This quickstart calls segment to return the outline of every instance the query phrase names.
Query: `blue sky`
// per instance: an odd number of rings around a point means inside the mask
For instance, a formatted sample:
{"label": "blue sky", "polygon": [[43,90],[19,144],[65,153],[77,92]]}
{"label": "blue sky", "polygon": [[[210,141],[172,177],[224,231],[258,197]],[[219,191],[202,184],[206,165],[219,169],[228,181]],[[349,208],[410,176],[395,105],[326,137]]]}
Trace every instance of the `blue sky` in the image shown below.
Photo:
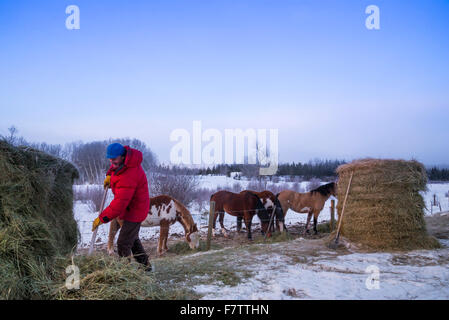
{"label": "blue sky", "polygon": [[[429,164],[449,164],[448,142],[449,134],[449,1],[358,1],[246,0],[206,1],[80,1],[10,1],[0,0],[0,135],[13,123],[28,140],[61,143],[76,140],[86,141],[114,137],[136,137],[146,142],[157,154],[161,161],[168,161],[170,148],[175,144],[169,141],[170,132],[178,127],[192,131],[192,121],[201,120],[204,129],[211,128],[275,128],[279,129],[279,161],[304,161],[314,158],[346,158],[370,157],[414,158]],[[371,3],[380,7],[380,30],[367,30],[365,8]],[[67,30],[65,8],[73,3],[80,8],[80,30]]]}

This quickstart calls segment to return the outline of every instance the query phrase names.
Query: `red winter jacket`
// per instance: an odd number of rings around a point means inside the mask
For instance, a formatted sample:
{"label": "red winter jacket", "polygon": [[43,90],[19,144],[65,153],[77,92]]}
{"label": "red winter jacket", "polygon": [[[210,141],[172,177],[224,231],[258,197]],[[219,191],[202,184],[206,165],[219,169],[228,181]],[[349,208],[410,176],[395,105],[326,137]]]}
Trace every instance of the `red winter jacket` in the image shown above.
{"label": "red winter jacket", "polygon": [[145,220],[148,214],[150,205],[150,201],[147,178],[141,165],[143,158],[142,153],[138,150],[125,146],[126,152],[125,160],[123,165],[116,169],[110,168],[106,174],[111,176],[111,181],[110,185],[115,198],[106,209],[99,216],[100,220],[104,223],[108,222],[117,217],[124,220],[132,222],[141,222]]}

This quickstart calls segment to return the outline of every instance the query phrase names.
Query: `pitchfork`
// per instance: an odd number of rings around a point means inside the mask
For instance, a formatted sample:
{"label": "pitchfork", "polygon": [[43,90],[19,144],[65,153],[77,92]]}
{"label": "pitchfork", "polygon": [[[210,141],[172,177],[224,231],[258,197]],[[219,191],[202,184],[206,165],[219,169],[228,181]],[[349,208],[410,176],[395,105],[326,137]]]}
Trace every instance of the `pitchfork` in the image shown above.
{"label": "pitchfork", "polygon": [[[97,236],[98,226],[93,232],[92,236],[88,253],[88,255],[91,255],[93,253],[94,245]],[[102,212],[104,208],[107,195],[108,191],[109,188],[105,188],[102,200],[101,202],[99,214],[100,213]]]}

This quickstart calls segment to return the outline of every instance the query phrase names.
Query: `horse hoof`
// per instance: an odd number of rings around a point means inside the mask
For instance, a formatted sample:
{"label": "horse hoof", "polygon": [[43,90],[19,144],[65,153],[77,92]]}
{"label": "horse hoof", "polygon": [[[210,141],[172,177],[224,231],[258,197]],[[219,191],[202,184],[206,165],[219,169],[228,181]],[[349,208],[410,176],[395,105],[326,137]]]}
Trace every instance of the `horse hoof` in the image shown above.
{"label": "horse hoof", "polygon": [[109,256],[112,256],[114,254],[114,250],[110,249],[112,250],[107,249],[109,250],[107,251]]}

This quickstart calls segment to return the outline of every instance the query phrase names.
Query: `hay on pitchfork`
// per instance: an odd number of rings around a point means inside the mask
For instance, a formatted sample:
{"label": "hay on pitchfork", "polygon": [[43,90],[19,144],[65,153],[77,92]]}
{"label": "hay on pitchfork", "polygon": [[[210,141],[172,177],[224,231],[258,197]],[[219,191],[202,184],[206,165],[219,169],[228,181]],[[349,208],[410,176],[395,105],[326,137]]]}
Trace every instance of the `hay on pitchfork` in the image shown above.
{"label": "hay on pitchfork", "polygon": [[427,232],[424,217],[425,204],[421,192],[426,190],[427,180],[426,170],[422,164],[416,161],[371,159],[362,159],[337,167],[338,181],[338,196],[339,202],[337,206],[338,214],[340,215],[344,198],[349,181],[350,173],[354,172],[342,222],[341,234],[351,241],[356,242],[374,249],[385,250],[405,250],[438,248],[441,244],[434,238],[429,236]]}

